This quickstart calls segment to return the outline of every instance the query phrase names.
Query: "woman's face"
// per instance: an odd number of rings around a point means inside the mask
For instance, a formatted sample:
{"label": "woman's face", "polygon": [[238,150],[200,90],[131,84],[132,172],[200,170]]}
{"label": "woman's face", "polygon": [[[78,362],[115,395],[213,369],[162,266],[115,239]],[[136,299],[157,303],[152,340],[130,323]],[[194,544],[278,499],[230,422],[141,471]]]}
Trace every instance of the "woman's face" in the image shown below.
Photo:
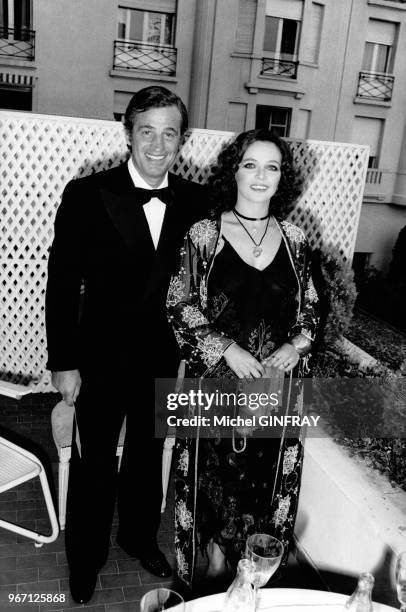
{"label": "woman's face", "polygon": [[249,202],[256,203],[268,202],[277,190],[281,175],[282,153],[274,143],[266,141],[257,141],[248,146],[239,165],[239,168],[235,175],[238,191],[238,198]]}

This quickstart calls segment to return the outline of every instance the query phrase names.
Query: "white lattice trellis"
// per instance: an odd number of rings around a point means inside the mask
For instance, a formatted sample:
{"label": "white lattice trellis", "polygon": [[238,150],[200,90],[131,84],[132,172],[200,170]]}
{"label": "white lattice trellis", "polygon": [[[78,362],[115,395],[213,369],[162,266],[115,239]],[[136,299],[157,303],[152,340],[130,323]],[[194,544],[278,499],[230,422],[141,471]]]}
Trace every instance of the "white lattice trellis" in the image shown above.
{"label": "white lattice trellis", "polygon": [[[29,381],[35,391],[51,391],[50,376],[45,370],[46,344],[44,321],[44,298],[48,249],[52,241],[54,216],[64,187],[69,180],[118,165],[128,155],[123,128],[118,122],[38,115],[3,111],[0,115],[1,201],[0,229],[2,238],[0,246],[1,275],[1,332],[0,377],[16,382]],[[345,261],[350,261],[353,254],[368,160],[368,147],[325,142],[290,140],[294,155],[306,178],[306,190],[290,218],[304,229],[313,247],[335,252]],[[204,182],[222,145],[233,137],[232,133],[196,129],[190,131],[173,166],[173,171],[190,180]]]}

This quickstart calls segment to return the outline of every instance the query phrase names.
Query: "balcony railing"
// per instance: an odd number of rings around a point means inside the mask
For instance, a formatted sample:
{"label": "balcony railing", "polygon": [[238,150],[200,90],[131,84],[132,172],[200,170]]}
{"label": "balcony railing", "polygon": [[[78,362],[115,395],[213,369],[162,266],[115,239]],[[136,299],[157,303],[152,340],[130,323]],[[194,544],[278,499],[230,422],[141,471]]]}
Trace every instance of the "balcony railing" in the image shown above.
{"label": "balcony railing", "polygon": [[6,27],[0,27],[0,56],[10,58],[33,61],[35,56],[35,31],[22,28],[17,29]]}
{"label": "balcony railing", "polygon": [[271,58],[262,58],[262,65],[261,74],[268,76],[281,76],[291,78],[293,79],[296,78],[298,62],[290,60],[286,60]]}
{"label": "balcony railing", "polygon": [[366,179],[366,183],[369,184],[381,184],[383,171],[379,169],[375,169],[369,168],[367,171]]}
{"label": "balcony railing", "polygon": [[124,70],[139,70],[162,73],[168,75],[176,75],[176,66],[177,50],[173,46],[156,44],[144,42],[127,42],[116,40],[114,43],[114,59],[113,68]]}
{"label": "balcony railing", "polygon": [[357,96],[367,98],[385,101],[390,101],[392,98],[393,86],[395,77],[392,75],[368,71],[361,71],[359,74],[359,79],[357,92]]}

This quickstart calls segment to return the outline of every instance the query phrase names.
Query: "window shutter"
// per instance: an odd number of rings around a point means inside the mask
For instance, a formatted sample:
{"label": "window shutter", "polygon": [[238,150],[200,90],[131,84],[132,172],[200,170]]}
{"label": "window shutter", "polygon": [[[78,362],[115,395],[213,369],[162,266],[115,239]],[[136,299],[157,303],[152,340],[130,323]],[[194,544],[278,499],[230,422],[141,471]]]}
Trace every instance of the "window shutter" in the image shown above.
{"label": "window shutter", "polygon": [[303,0],[267,0],[266,7],[266,15],[288,19],[297,20],[301,20],[303,11]]}
{"label": "window shutter", "polygon": [[256,18],[257,0],[239,0],[239,8],[238,23],[236,35],[236,51],[248,53],[252,52]]}
{"label": "window shutter", "polygon": [[352,131],[352,142],[356,144],[370,145],[370,156],[375,157],[379,155],[379,148],[384,120],[367,117],[355,116]]}
{"label": "window shutter", "polygon": [[120,0],[119,3],[119,7],[136,9],[154,12],[176,13],[176,0]]}
{"label": "window shutter", "polygon": [[382,44],[392,46],[394,43],[396,32],[396,27],[395,23],[390,22],[386,21],[373,19],[369,19],[367,36],[366,40],[370,42]]}
{"label": "window shutter", "polygon": [[307,25],[305,35],[306,36],[305,43],[304,60],[310,62],[317,63],[319,56],[319,52],[322,28],[323,20],[324,6],[313,2],[311,8],[311,12],[309,22]]}

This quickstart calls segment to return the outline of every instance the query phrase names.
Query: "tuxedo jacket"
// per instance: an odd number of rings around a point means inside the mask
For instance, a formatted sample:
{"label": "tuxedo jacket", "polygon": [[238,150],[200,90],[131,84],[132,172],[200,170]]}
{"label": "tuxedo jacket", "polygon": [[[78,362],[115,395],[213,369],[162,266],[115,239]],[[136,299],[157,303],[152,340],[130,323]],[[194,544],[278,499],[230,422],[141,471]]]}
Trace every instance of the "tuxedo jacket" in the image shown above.
{"label": "tuxedo jacket", "polygon": [[[65,189],[55,220],[55,235],[49,257],[46,299],[46,319],[48,350],[47,367],[53,371],[77,369],[90,372],[103,371],[106,377],[110,371],[140,372],[141,363],[154,376],[172,376],[177,364],[177,346],[166,318],[165,302],[170,277],[174,270],[183,238],[190,225],[207,213],[206,188],[169,173],[168,184],[173,196],[173,204],[166,209],[158,245],[155,249],[143,208],[136,200],[135,189],[126,163],[116,168],[69,182]],[[164,367],[171,360],[172,368]]]}

